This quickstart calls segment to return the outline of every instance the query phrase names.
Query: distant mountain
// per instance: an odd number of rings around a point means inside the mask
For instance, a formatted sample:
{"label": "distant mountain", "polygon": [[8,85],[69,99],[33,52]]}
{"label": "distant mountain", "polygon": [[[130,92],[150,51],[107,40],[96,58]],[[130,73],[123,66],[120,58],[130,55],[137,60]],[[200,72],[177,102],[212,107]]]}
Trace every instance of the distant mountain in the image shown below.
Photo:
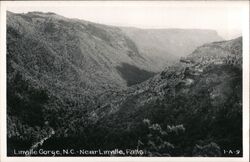
{"label": "distant mountain", "polygon": [[137,46],[139,51],[148,57],[153,61],[161,68],[162,68],[168,65],[172,62],[177,60],[181,57],[186,56],[192,52],[198,47],[206,43],[223,40],[217,33],[216,31],[212,30],[190,29],[149,29],[129,28],[125,27],[121,29],[126,35],[134,41]]}

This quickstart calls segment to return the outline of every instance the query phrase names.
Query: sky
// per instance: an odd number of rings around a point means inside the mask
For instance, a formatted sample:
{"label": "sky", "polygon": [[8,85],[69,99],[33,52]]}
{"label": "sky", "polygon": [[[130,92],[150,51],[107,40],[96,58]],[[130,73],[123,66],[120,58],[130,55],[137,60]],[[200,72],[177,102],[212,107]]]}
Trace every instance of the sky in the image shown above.
{"label": "sky", "polygon": [[247,2],[224,1],[220,2],[214,1],[201,1],[187,2],[183,1],[175,2],[157,1],[159,2],[151,1],[140,1],[134,2],[130,1],[110,2],[104,1],[100,2],[96,1],[83,1],[79,2],[56,2],[52,3],[48,2],[40,3],[36,3],[18,4],[10,5],[7,10],[17,13],[25,13],[33,11],[49,12],[53,12],[69,18],[76,18],[90,21],[103,24],[118,26],[126,26],[142,28],[173,28],[196,29],[212,29],[217,31],[219,35],[226,39],[232,39],[241,35],[242,29],[243,7],[247,6]]}

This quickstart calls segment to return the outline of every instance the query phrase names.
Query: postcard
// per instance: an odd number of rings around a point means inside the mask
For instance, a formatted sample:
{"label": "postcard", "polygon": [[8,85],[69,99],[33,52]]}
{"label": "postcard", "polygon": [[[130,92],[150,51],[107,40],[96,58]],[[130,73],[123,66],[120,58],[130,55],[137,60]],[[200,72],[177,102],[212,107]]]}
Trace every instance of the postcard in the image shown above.
{"label": "postcard", "polygon": [[86,1],[1,1],[1,8],[1,90],[0,94],[1,112],[1,162],[23,161],[124,161],[171,161],[175,162],[186,161],[218,161],[247,162],[249,158],[249,1]]}

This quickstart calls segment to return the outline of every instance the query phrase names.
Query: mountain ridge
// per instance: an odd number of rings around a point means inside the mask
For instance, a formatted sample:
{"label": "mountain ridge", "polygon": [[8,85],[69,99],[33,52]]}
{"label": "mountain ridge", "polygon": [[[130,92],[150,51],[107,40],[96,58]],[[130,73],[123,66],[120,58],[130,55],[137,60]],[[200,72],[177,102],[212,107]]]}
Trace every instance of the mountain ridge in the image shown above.
{"label": "mountain ridge", "polygon": [[[191,53],[197,47],[205,43],[210,43],[215,41],[219,41],[223,40],[217,33],[215,30],[195,29],[148,29],[130,28],[122,27],[122,31],[135,42],[138,47],[138,49],[153,61],[161,66],[161,69],[168,65],[165,64],[171,62],[176,62],[181,57],[183,57]],[[152,58],[152,53],[154,53],[154,58]]]}

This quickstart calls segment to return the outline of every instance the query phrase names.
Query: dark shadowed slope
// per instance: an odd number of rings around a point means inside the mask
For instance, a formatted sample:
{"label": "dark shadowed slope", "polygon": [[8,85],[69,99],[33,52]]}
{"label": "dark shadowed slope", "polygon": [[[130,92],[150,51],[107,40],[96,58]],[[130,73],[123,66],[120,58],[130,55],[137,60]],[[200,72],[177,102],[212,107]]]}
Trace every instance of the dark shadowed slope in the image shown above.
{"label": "dark shadowed slope", "polygon": [[138,68],[138,67],[130,65],[130,64],[123,63],[122,65],[117,67],[117,70],[121,73],[121,77],[122,76],[124,80],[126,80],[128,86],[134,85],[142,82],[148,79],[149,78],[153,77],[156,74],[152,72],[151,72],[141,69]]}

